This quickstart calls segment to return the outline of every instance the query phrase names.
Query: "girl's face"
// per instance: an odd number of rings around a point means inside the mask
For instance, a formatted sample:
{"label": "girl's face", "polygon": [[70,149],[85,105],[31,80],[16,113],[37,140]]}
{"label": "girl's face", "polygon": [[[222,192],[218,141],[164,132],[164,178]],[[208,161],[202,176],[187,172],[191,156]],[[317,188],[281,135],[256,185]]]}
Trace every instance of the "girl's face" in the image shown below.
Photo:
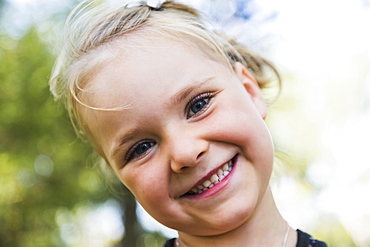
{"label": "girl's face", "polygon": [[224,64],[210,59],[197,47],[164,40],[123,51],[95,73],[88,87],[91,93],[87,100],[88,104],[96,107],[109,108],[128,106],[122,111],[100,111],[85,109],[82,116],[93,136],[95,142],[100,145],[101,151],[119,178],[135,196],[140,204],[156,219],[163,224],[178,231],[199,236],[219,234],[235,229],[248,221],[257,210],[268,187],[273,161],[273,148],[270,136],[263,120],[266,114],[266,108],[259,88],[243,66],[237,62],[233,72]]}

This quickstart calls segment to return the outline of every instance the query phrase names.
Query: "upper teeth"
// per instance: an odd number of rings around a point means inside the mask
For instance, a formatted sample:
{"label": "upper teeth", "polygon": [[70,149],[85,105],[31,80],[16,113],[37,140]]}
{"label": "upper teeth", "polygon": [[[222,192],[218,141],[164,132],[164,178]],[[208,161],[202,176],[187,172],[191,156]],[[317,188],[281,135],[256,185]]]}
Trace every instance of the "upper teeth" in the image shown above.
{"label": "upper teeth", "polygon": [[211,188],[215,185],[221,181],[229,174],[232,169],[232,161],[228,161],[230,162],[224,164],[220,169],[218,169],[216,173],[212,175],[209,179],[203,182],[202,184],[198,185],[190,190],[188,193],[192,195],[200,194],[201,193]]}

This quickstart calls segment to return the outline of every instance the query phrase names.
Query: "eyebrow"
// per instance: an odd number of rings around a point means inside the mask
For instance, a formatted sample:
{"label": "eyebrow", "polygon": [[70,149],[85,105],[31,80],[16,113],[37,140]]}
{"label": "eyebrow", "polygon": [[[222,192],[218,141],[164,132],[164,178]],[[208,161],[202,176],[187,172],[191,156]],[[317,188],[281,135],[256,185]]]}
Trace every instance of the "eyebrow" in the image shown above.
{"label": "eyebrow", "polygon": [[202,86],[207,85],[205,84],[209,83],[215,79],[215,77],[213,76],[200,80],[199,82],[197,81],[193,81],[190,86],[184,88],[170,97],[170,104],[172,105],[176,105],[183,101],[188,97],[190,93]]}
{"label": "eyebrow", "polygon": [[116,158],[120,150],[120,147],[126,143],[133,139],[137,136],[136,130],[130,130],[122,136],[120,137],[116,143],[113,148],[112,155],[113,158]]}

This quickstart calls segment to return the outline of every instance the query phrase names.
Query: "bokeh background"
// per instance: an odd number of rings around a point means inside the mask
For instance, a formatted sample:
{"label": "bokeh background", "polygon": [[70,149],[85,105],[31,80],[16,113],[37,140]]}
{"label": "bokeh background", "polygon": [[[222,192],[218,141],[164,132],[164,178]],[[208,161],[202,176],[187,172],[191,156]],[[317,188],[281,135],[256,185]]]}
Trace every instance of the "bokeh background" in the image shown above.
{"label": "bokeh background", "polygon": [[[370,0],[190,0],[185,1],[200,9],[214,21],[216,27],[222,29],[274,63],[283,75],[283,86],[280,97],[271,105],[267,122],[275,142],[277,153],[277,160],[271,184],[280,210],[292,226],[306,231],[336,247],[353,246],[370,247]],[[63,105],[54,102],[49,92],[47,83],[53,62],[60,47],[64,21],[68,13],[78,0],[0,0],[0,218],[0,246],[24,247],[47,246],[95,247],[106,246],[125,246],[154,247],[161,246],[166,238],[176,236],[175,232],[158,224],[145,213],[126,189],[118,183],[106,183],[94,165],[95,158],[90,147],[76,138]]]}

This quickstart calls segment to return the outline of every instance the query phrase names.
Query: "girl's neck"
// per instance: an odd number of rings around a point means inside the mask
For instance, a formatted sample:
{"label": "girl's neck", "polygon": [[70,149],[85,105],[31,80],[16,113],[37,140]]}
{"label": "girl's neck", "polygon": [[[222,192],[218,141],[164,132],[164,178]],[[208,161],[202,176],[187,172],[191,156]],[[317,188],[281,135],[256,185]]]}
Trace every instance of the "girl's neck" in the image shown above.
{"label": "girl's neck", "polygon": [[[200,246],[205,247],[210,246],[214,247],[223,246],[238,247],[242,246],[255,247],[279,247],[283,246],[283,241],[287,231],[287,224],[279,212],[274,201],[270,188],[269,187],[257,210],[249,220],[233,230],[220,235],[210,236],[193,236],[179,231],[178,247],[188,246],[186,247]],[[296,240],[296,234],[294,230],[290,228],[288,237],[286,247],[294,247]]]}

